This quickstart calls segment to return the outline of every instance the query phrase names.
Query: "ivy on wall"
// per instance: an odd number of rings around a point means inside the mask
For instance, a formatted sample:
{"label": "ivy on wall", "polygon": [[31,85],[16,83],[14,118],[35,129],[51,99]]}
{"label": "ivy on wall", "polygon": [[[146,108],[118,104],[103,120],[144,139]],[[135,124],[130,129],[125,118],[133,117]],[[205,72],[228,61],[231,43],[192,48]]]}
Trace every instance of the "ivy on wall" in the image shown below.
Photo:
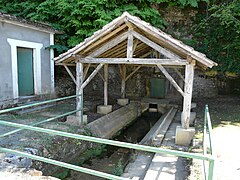
{"label": "ivy on wall", "polygon": [[[204,53],[210,58],[220,64],[216,69],[221,72],[230,71],[240,73],[240,0],[151,0],[67,0],[0,0],[0,11],[32,20],[47,22],[56,28],[66,33],[56,36],[54,48],[60,53],[74,46],[88,37],[103,26],[108,23],[113,19],[121,15],[124,11],[128,11],[133,15],[135,15],[157,27],[164,29],[167,24],[160,15],[158,8],[162,5],[169,7],[178,7],[183,9],[188,8],[194,8],[199,11],[192,25],[187,32],[192,37],[187,39],[181,39],[186,43],[192,46],[196,49]],[[201,8],[204,3],[204,9]]]}

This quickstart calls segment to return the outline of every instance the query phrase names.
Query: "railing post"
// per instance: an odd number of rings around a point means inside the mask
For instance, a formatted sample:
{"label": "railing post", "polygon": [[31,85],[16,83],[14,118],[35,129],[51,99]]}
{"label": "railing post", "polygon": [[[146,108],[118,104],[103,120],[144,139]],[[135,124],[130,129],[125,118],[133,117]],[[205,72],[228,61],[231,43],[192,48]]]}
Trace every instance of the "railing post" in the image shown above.
{"label": "railing post", "polygon": [[213,180],[214,164],[214,161],[216,160],[210,160],[209,163],[209,167],[208,176],[208,180]]}

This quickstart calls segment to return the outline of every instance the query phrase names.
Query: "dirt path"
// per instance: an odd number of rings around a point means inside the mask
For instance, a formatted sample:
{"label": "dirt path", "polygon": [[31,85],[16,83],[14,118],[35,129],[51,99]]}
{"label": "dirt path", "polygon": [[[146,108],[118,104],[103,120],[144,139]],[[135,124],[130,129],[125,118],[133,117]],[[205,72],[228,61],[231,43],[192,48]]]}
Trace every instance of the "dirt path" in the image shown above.
{"label": "dirt path", "polygon": [[224,126],[215,128],[213,131],[214,143],[214,145],[217,157],[215,169],[215,178],[218,180],[239,180],[240,178],[240,158],[239,154],[240,150],[240,139],[239,141],[240,135],[240,126],[226,125]]}

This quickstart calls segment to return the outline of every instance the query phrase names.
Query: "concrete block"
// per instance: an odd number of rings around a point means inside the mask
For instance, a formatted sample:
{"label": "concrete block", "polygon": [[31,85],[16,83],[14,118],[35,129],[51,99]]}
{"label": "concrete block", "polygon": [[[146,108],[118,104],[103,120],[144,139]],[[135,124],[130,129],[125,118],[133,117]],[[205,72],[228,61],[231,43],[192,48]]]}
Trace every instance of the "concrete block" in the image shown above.
{"label": "concrete block", "polygon": [[102,114],[107,114],[111,112],[112,112],[112,105],[101,105],[97,106],[97,113]]}
{"label": "concrete block", "polygon": [[117,99],[117,104],[121,105],[119,106],[124,106],[128,104],[129,103],[129,99],[125,98],[120,98],[122,99]]}
{"label": "concrete block", "polygon": [[84,124],[81,124],[81,116],[69,115],[68,117],[67,115],[67,119],[66,123],[72,125],[79,126],[85,124],[87,124],[87,115],[83,115],[83,119],[82,123]]}
{"label": "concrete block", "polygon": [[190,146],[189,145],[195,134],[195,128],[192,127],[187,129],[180,127],[182,126],[177,126],[176,128],[176,132],[175,143],[178,145]]}
{"label": "concrete block", "polygon": [[197,104],[193,102],[191,104],[191,109],[193,109],[197,107]]}

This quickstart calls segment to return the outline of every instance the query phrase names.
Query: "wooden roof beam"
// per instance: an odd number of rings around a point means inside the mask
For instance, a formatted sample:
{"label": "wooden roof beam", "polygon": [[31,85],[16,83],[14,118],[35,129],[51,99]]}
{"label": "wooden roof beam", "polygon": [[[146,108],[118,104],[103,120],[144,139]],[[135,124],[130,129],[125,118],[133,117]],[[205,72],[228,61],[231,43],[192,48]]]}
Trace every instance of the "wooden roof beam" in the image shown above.
{"label": "wooden roof beam", "polygon": [[175,59],[163,59],[145,58],[98,58],[86,57],[84,58],[79,58],[78,61],[82,63],[98,63],[115,64],[156,64],[154,65],[158,64],[174,66],[174,65],[178,66],[185,65],[188,63],[186,60],[182,59],[179,60]]}

